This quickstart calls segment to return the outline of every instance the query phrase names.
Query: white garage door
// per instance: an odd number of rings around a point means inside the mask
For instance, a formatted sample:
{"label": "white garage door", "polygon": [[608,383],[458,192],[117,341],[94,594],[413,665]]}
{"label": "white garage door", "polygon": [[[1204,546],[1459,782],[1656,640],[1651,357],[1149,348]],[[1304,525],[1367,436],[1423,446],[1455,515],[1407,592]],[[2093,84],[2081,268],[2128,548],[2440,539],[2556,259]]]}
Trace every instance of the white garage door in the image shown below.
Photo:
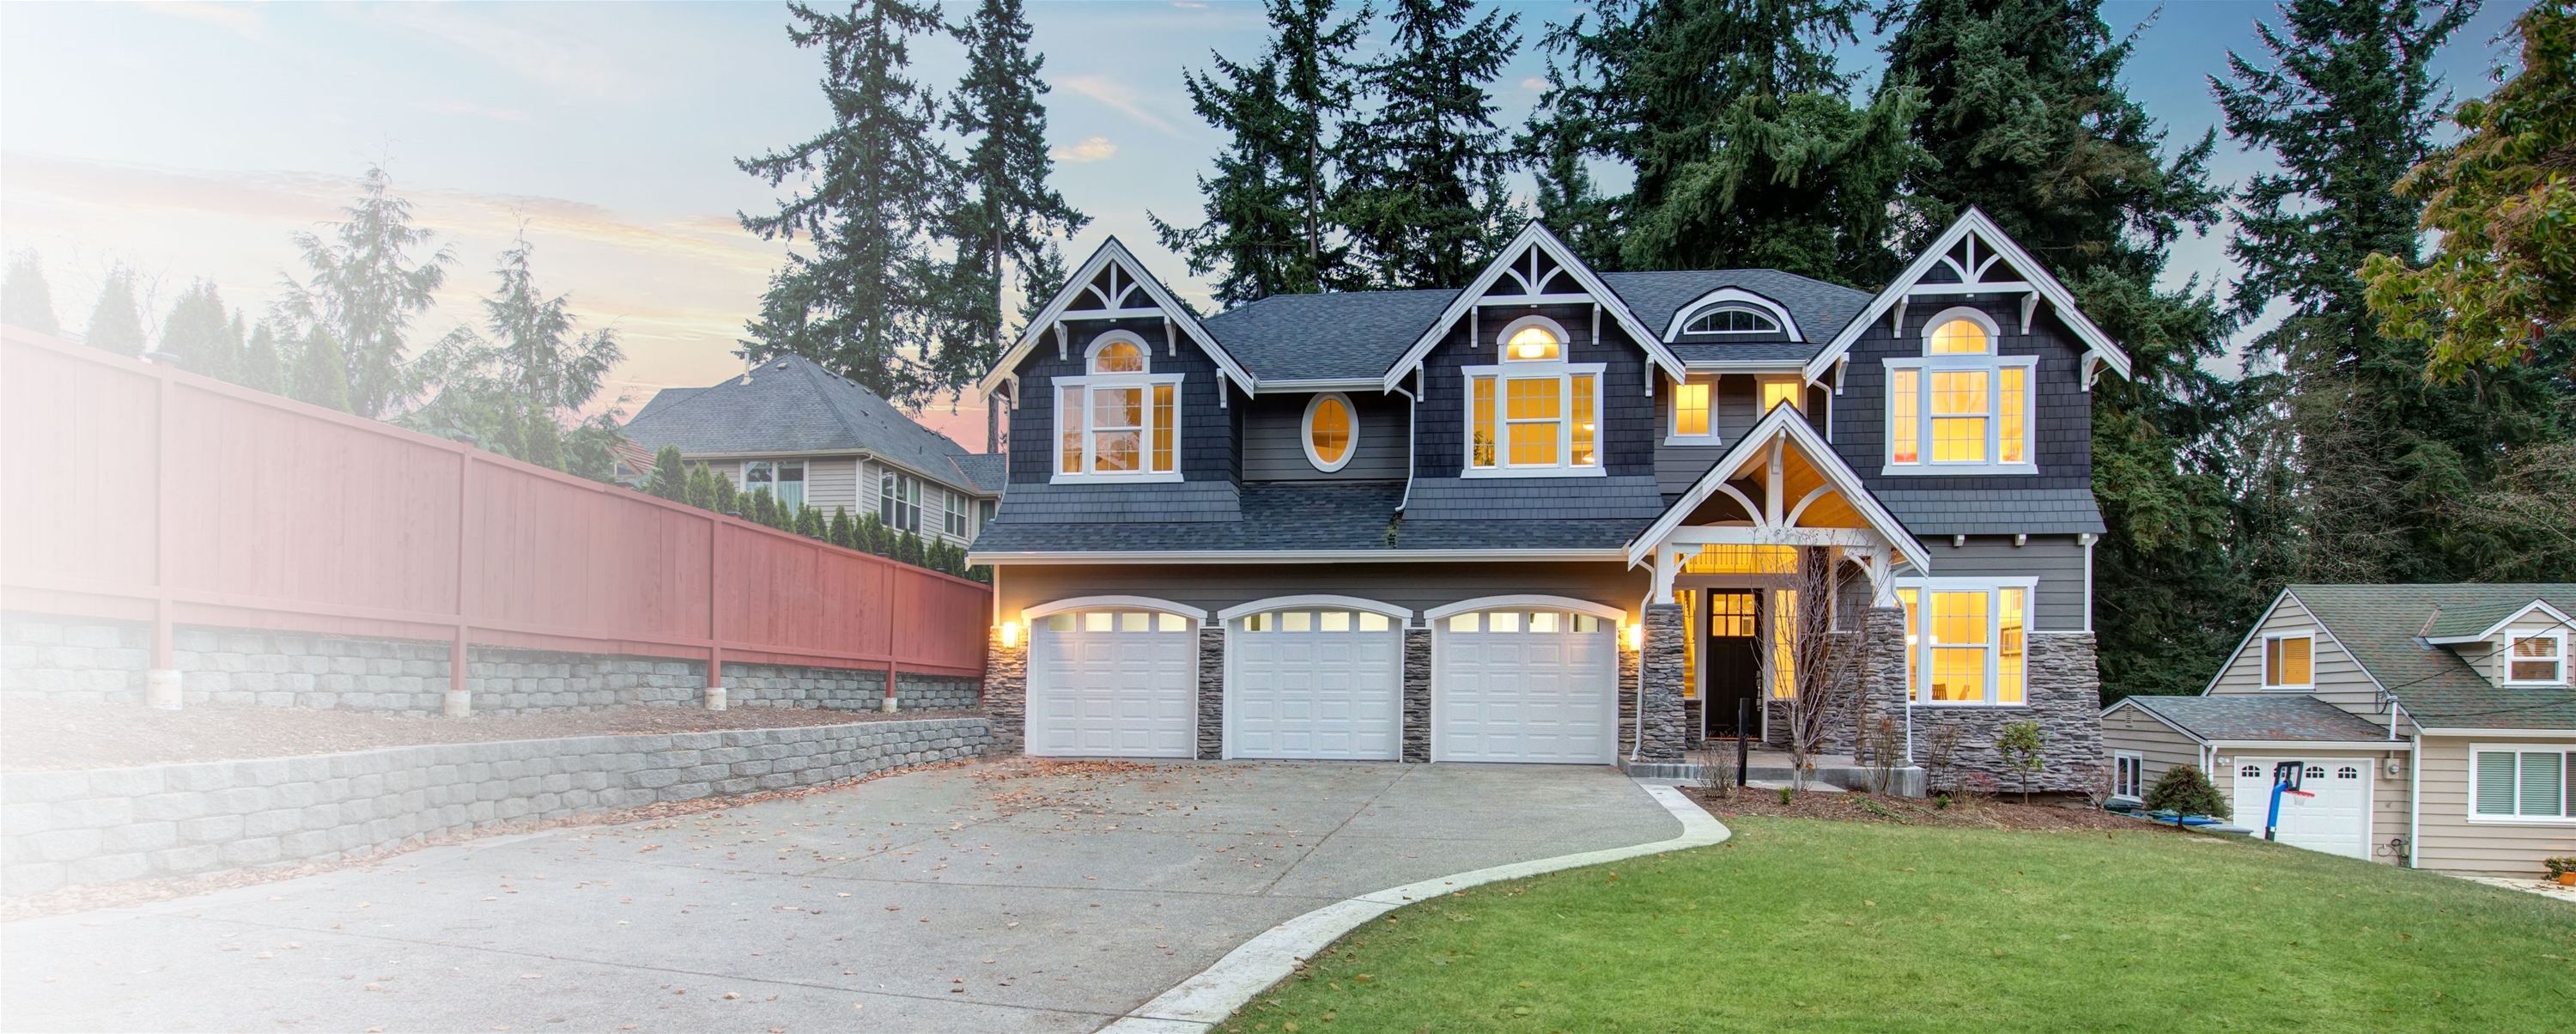
{"label": "white garage door", "polygon": [[[2275,837],[2279,842],[2316,851],[2369,860],[2370,758],[2308,758],[2304,761],[2300,789],[2314,796],[2282,795]],[[2235,760],[2233,823],[2261,832],[2269,810],[2275,765],[2288,758],[2239,758]]]}
{"label": "white garage door", "polygon": [[1512,609],[1456,614],[1435,622],[1434,760],[1501,762],[1605,764],[1615,761],[1617,720],[1616,623],[1588,614],[1542,609]]}
{"label": "white garage door", "polygon": [[1225,710],[1231,758],[1395,760],[1401,751],[1401,629],[1386,615],[1358,611],[1297,609],[1249,614],[1233,620],[1229,638],[1230,692]]}
{"label": "white garage door", "polygon": [[1029,754],[1047,756],[1188,758],[1196,755],[1196,637],[1190,620],[1179,615],[1132,610],[1103,609],[1052,614],[1037,620],[1031,631],[1027,727]]}

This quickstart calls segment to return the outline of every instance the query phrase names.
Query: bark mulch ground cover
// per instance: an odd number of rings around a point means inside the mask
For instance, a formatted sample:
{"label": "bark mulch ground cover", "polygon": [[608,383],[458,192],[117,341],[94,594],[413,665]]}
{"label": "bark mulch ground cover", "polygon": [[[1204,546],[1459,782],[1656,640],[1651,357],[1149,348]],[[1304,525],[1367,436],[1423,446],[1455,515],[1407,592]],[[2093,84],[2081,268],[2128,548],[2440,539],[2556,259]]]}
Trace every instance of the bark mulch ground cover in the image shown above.
{"label": "bark mulch ground cover", "polygon": [[134,705],[55,704],[29,701],[0,705],[0,771],[50,771],[314,755],[408,745],[809,726],[964,716],[973,711],[883,712],[752,707],[713,712],[702,708],[660,707],[508,716],[402,717],[278,707],[195,705],[175,712]]}
{"label": "bark mulch ground cover", "polygon": [[1800,818],[1882,823],[1938,828],[1965,828],[2011,830],[2126,830],[2163,827],[2148,821],[2094,809],[2047,804],[2023,804],[1973,795],[1957,797],[1944,806],[1932,800],[1851,792],[1800,791],[1784,804],[1780,790],[1750,787],[1727,791],[1685,786],[1682,791],[1720,821],[1737,816]]}

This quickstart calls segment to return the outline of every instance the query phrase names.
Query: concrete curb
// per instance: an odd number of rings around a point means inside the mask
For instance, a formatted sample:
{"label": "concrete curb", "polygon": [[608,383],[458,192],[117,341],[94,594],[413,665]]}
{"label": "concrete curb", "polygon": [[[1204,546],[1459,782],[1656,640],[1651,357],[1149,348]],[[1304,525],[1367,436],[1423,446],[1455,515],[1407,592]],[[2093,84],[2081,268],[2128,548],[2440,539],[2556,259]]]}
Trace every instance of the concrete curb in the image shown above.
{"label": "concrete curb", "polygon": [[1639,782],[1640,787],[1684,825],[1682,835],[1668,840],[1515,863],[1435,878],[1354,897],[1299,915],[1270,929],[1234,949],[1215,964],[1104,1027],[1101,1034],[1200,1034],[1226,1019],[1257,994],[1292,974],[1299,964],[1360,925],[1404,905],[1480,885],[1724,842],[1732,831],[1686,798],[1676,787]]}

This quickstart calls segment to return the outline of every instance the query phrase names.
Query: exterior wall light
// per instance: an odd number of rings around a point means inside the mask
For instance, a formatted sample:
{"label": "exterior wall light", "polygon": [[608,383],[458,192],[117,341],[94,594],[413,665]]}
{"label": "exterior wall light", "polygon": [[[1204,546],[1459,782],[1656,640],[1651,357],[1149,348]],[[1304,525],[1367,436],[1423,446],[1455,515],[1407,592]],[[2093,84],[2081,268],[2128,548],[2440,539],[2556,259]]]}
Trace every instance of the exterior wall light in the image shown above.
{"label": "exterior wall light", "polygon": [[1017,648],[1019,641],[1020,627],[1017,622],[1007,621],[1000,624],[1001,640],[1002,646],[1006,648]]}
{"label": "exterior wall light", "polygon": [[1642,624],[1631,622],[1625,630],[1625,638],[1628,648],[1633,651],[1642,651],[1644,631]]}

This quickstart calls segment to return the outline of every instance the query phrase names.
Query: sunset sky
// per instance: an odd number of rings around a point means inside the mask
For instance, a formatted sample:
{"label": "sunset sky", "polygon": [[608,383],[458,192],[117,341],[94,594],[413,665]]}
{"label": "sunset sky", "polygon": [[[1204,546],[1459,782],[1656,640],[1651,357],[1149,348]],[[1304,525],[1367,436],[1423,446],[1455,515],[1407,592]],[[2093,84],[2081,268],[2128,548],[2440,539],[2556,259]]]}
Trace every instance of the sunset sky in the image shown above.
{"label": "sunset sky", "polygon": [[[734,213],[771,208],[776,196],[731,162],[808,137],[824,126],[817,56],[787,43],[781,5],[750,3],[9,4],[0,7],[0,247],[42,255],[64,326],[83,327],[105,268],[118,261],[140,270],[152,295],[151,327],[191,279],[215,281],[229,305],[262,312],[297,259],[288,235],[332,219],[368,163],[380,161],[455,257],[445,293],[418,328],[421,342],[474,317],[496,254],[524,223],[543,288],[570,296],[586,327],[616,326],[630,358],[611,378],[630,412],[662,386],[707,384],[741,370],[731,352],[781,250],[739,229]],[[1194,224],[1197,176],[1223,141],[1190,111],[1180,78],[1215,51],[1241,57],[1258,50],[1265,30],[1255,3],[1031,2],[1036,46],[1045,53],[1059,189],[1095,221],[1065,248],[1075,262],[1113,234],[1204,309],[1207,291],[1155,242],[1145,212]],[[2252,22],[2273,15],[2269,3],[2166,2],[2130,67],[2130,88],[2182,143],[2217,122],[2204,77],[2223,71],[2226,51],[2253,47]],[[2494,37],[2521,5],[2495,4],[2459,35],[2437,66],[2462,95],[2483,93],[2501,52]],[[1526,47],[1495,88],[1504,124],[1516,127],[1536,96],[1542,58]],[[973,449],[983,446],[982,412],[970,399],[923,415]],[[945,89],[963,68],[953,42],[921,44],[913,72]],[[2227,274],[2216,237],[2179,248],[2174,278]],[[1513,4],[1528,39],[1579,4]],[[2123,31],[2156,14],[2156,3],[2108,2],[2106,16]],[[2231,182],[2261,167],[2222,141],[2216,171]],[[1849,62],[1876,81],[1874,41],[1863,41]]]}

